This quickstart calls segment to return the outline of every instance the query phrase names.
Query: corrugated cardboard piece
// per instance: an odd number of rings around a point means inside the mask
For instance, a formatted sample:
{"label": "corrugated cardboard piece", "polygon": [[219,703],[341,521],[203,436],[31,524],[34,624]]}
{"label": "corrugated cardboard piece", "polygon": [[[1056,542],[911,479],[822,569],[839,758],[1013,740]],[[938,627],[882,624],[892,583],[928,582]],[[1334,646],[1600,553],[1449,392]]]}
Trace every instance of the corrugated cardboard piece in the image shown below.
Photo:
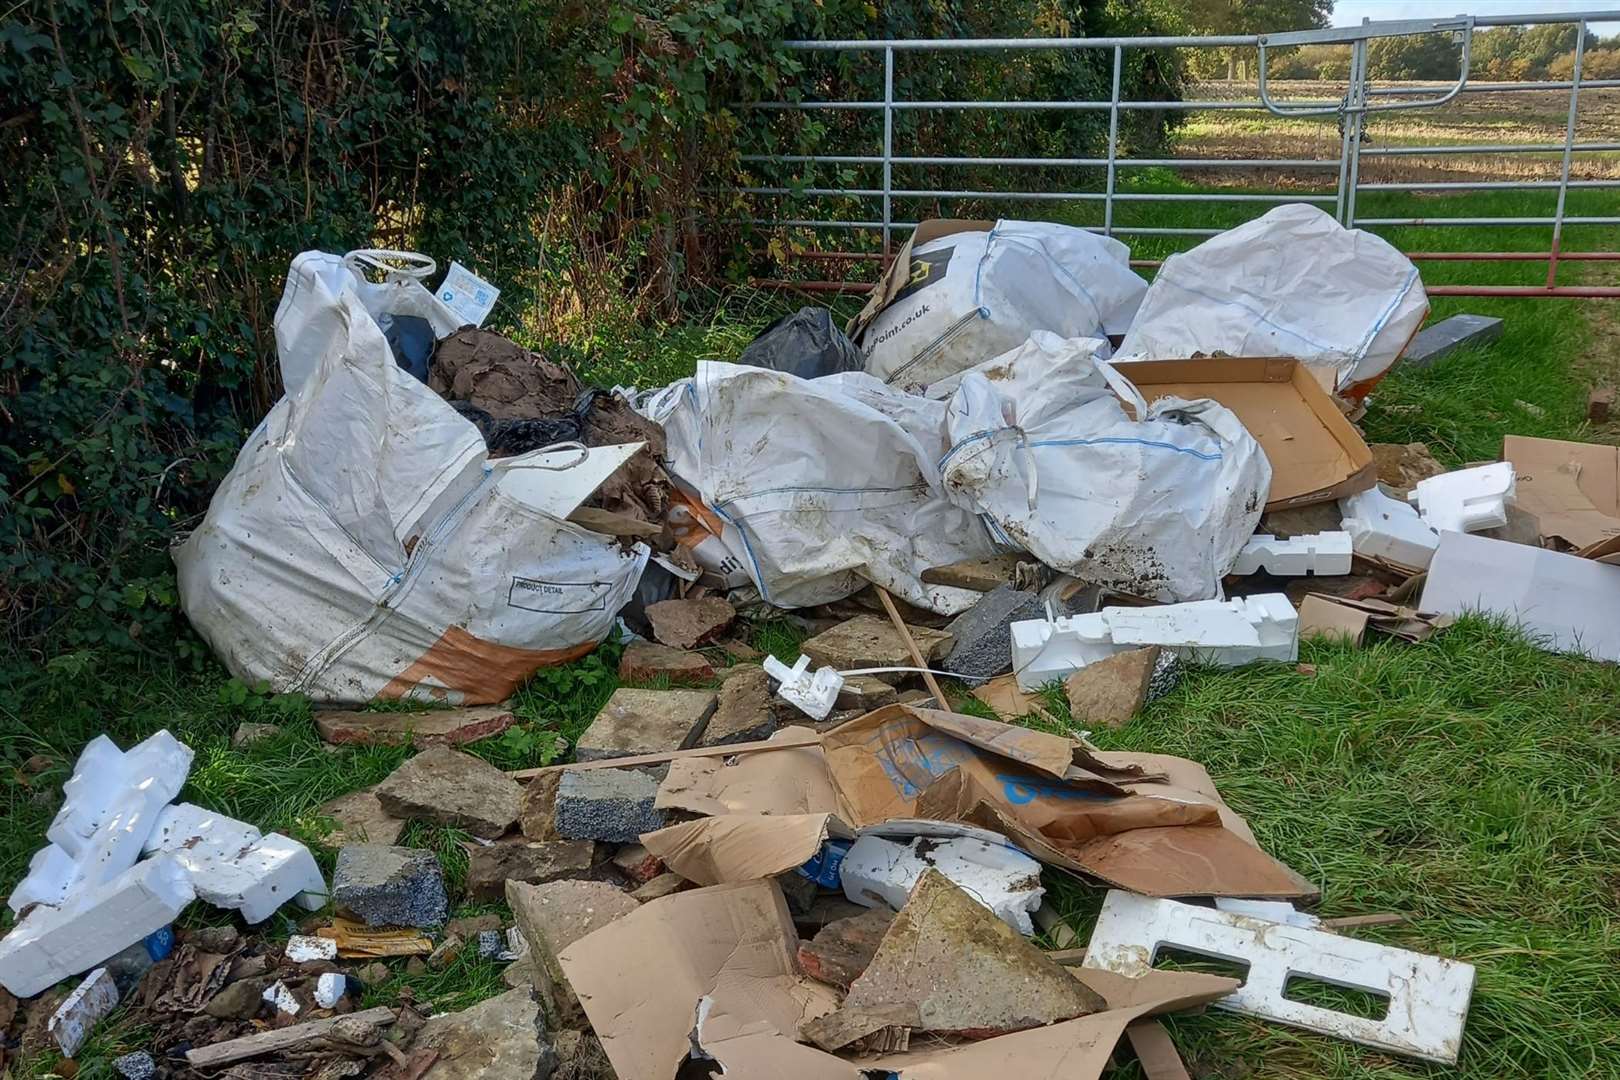
{"label": "corrugated cardboard piece", "polygon": [[913,249],[944,236],[967,231],[990,232],[995,226],[995,221],[970,219],[932,219],[920,223],[898,253],[864,307],[846,326],[847,335],[858,343],[861,334],[877,315],[895,299],[898,294],[912,284],[913,263],[912,256]]}
{"label": "corrugated cardboard piece", "polygon": [[1204,1005],[1237,987],[1233,980],[1189,972],[1150,971],[1139,979],[1075,968],[1073,974],[1107,1001],[1107,1012],[947,1049],[921,1049],[859,1061],[846,1060],[796,1041],[800,1025],[837,1007],[836,992],[799,974],[794,959],[797,936],[775,881],[750,881],[675,894],[655,901],[573,943],[558,957],[620,1080],[672,1080],[687,1055],[712,1058],[726,1076],[783,1080],[861,1080],[872,1073],[893,1073],[901,1080],[1002,1080],[1012,1068],[1020,1075],[1089,1080],[1099,1076],[1127,1024],[1141,1016]]}
{"label": "corrugated cardboard piece", "polygon": [[1209,398],[1232,410],[1265,452],[1274,472],[1266,510],[1272,510],[1342,498],[1370,488],[1376,481],[1376,465],[1367,444],[1305,365],[1292,358],[1212,358],[1134,362],[1120,368],[1150,403],[1160,397]]}
{"label": "corrugated cardboard piece", "polygon": [[983,731],[1008,725],[897,705],[871,712],[823,735],[823,748],[839,802],[838,819],[857,830],[899,817],[961,822],[997,831],[1039,860],[1152,896],[1220,895],[1289,898],[1316,896],[1316,887],[1256,847],[1245,825],[1222,804],[1206,772],[1194,763],[1158,755],[1088,754],[1093,770],[1068,769],[1063,779],[1030,766],[1027,758],[1011,759],[960,739],[951,724],[968,718]]}
{"label": "corrugated cardboard piece", "polygon": [[1585,557],[1603,557],[1620,537],[1620,447],[1516,436],[1504,437],[1502,458],[1514,465],[1516,483],[1514,501],[1521,508],[1537,515],[1541,538],[1559,541],[1563,547],[1576,549]]}
{"label": "corrugated cardboard piece", "polygon": [[1320,636],[1339,639],[1354,645],[1360,645],[1369,627],[1411,642],[1421,642],[1456,621],[1452,615],[1420,611],[1374,598],[1355,599],[1318,593],[1306,595],[1299,609],[1299,633],[1301,638]]}

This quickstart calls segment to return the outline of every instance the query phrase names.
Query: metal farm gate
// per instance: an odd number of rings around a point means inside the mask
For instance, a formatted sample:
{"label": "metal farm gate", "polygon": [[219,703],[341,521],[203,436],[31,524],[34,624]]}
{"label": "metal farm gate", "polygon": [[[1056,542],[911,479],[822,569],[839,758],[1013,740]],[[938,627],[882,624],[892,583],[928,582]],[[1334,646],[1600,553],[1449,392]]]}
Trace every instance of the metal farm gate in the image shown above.
{"label": "metal farm gate", "polygon": [[[896,201],[926,199],[945,203],[979,200],[1101,203],[1101,223],[1088,227],[1108,235],[1210,236],[1222,229],[1116,223],[1116,207],[1138,202],[1280,203],[1302,201],[1320,205],[1348,227],[1427,226],[1546,226],[1550,236],[1546,251],[1408,252],[1416,260],[1543,261],[1548,266],[1545,286],[1439,285],[1427,288],[1431,295],[1496,295],[1620,298],[1620,287],[1557,285],[1559,261],[1620,260],[1615,250],[1561,252],[1565,225],[1620,225],[1620,195],[1597,215],[1567,216],[1566,199],[1571,190],[1620,188],[1620,179],[1571,180],[1571,164],[1580,155],[1620,151],[1620,141],[1576,141],[1581,91],[1620,88],[1620,79],[1582,80],[1588,23],[1620,20],[1620,9],[1576,14],[1476,17],[1370,22],[1358,26],[1252,36],[804,41],[787,42],[788,49],[810,53],[882,54],[883,94],[880,100],[771,101],[753,107],[780,112],[862,111],[882,114],[881,144],[861,154],[743,154],[744,164],[777,169],[804,165],[860,167],[881,184],[852,187],[747,186],[736,189],[757,206],[751,223],[873,235],[881,239],[881,250],[806,252],[803,257],[834,264],[888,258],[915,222],[895,219]],[[908,100],[895,96],[896,54],[921,52],[946,65],[954,54],[997,50],[1107,50],[1112,56],[1112,92],[1107,100]],[[1338,157],[1206,158],[1198,157],[1120,158],[1120,116],[1135,110],[1224,111],[1292,118],[1337,118],[1341,136]],[[1107,154],[1103,157],[979,157],[895,152],[895,117],[904,112],[964,111],[1089,110],[1108,114]],[[1567,91],[1567,114],[1562,142],[1403,146],[1368,145],[1368,118],[1398,111],[1432,109],[1474,94],[1509,94]],[[1235,48],[1255,49],[1258,63],[1255,98],[1230,100],[1129,100],[1121,97],[1121,77],[1131,51]],[[1482,28],[1551,24],[1577,25],[1573,70],[1568,81],[1479,82],[1469,79],[1475,32]],[[1372,192],[1447,193],[1506,189],[1556,191],[1552,216],[1454,217],[1362,216],[1357,197]],[[1368,183],[1361,179],[1362,163],[1395,156],[1496,155],[1561,155],[1557,179],[1496,178],[1472,180]],[[1245,171],[1262,183],[1269,170],[1320,171],[1332,193],[1301,194],[1210,191],[1167,193],[1119,190],[1120,170],[1148,166]],[[1376,86],[1369,73],[1369,44],[1378,38],[1444,33],[1460,44],[1460,70],[1454,82],[1439,86]],[[1279,100],[1267,61],[1277,48],[1323,44],[1348,46],[1351,55],[1345,94],[1338,100]],[[981,189],[896,187],[895,172],[913,166],[990,166],[1006,180]],[[1101,190],[1020,191],[1016,176],[1029,168],[1103,170]],[[772,281],[760,283],[817,291],[862,291],[870,286],[840,281]],[[776,212],[762,203],[791,197],[799,217]],[[1156,260],[1133,260],[1134,265],[1156,265]],[[850,214],[851,205],[870,209]]]}

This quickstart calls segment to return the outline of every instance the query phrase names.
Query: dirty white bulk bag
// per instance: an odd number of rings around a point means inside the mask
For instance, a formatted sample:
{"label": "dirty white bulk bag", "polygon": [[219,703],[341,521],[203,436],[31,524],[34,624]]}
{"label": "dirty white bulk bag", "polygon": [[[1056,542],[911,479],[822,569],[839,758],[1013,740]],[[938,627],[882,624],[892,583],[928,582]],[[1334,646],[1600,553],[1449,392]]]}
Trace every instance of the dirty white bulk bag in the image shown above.
{"label": "dirty white bulk bag", "polygon": [[[1255,529],[1270,487],[1271,469],[1262,449],[1233,413],[1213,401],[1162,398],[1149,407],[1135,387],[1099,356],[1105,343],[1035,333],[1023,346],[962,375],[949,399],[948,426],[951,445],[940,465],[945,492],[954,502],[984,515],[999,540],[1027,551],[1055,569],[1106,587],[1166,603],[1219,597],[1220,582]],[[1130,404],[1138,420],[1127,414],[1120,400]]]}
{"label": "dirty white bulk bag", "polygon": [[1330,215],[1308,204],[1287,204],[1210,239],[1186,252],[1170,256],[1156,275],[1113,362],[1176,359],[1218,353],[1236,356],[1294,356],[1314,367],[1331,368],[1337,389],[1358,396],[1394,363],[1427,314],[1429,304],[1416,266],[1389,243],[1371,233],[1343,228]]}
{"label": "dirty white bulk bag", "polygon": [[943,404],[889,388],[867,374],[854,372],[809,379],[752,367],[704,361],[692,378],[680,380],[642,403],[642,412],[665,426],[669,472],[724,520],[721,538],[766,602],[785,609],[836,601],[874,582],[916,606],[951,615],[979,599],[977,592],[922,583],[920,573],[927,568],[996,552],[979,517],[943,498],[936,462],[946,449]]}
{"label": "dirty white bulk bag", "polygon": [[343,257],[308,251],[294,259],[274,323],[285,394],[249,438],[198,527],[174,549],[184,611],[234,675],[321,701],[355,703],[380,698],[433,699],[457,704],[499,702],[539,666],[579,656],[603,638],[640,575],[647,552],[622,552],[609,540],[564,521],[569,505],[588,497],[591,467],[613,459],[613,448],[545,451],[490,462],[478,430],[435,393],[396,365],[377,320],[385,314],[421,316],[442,336],[462,322],[416,280],[430,271],[390,271],[382,284],[364,281],[363,268],[378,265],[370,252]]}
{"label": "dirty white bulk bag", "polygon": [[1129,249],[1121,242],[1086,230],[1052,223],[1003,220],[996,222],[931,221],[920,226],[855,324],[857,343],[866,356],[866,372],[901,389],[916,390],[1017,346],[1036,330],[1052,331],[1067,339],[1125,333],[1148,286],[1128,265]]}

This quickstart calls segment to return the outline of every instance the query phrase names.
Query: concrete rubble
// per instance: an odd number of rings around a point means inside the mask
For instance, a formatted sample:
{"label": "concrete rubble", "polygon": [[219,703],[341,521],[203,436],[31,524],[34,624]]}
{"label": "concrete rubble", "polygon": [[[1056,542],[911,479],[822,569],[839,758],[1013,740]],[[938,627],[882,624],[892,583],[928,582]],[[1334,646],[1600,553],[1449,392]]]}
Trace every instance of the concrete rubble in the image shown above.
{"label": "concrete rubble", "polygon": [[651,683],[663,680],[673,686],[705,685],[714,679],[716,673],[713,665],[703,654],[648,641],[633,641],[627,645],[620,659],[618,670],[620,681],[631,684]]}
{"label": "concrete rubble", "polygon": [[[803,641],[801,649],[816,668],[831,667],[839,671],[915,666],[905,641],[889,620],[870,615],[860,615]],[[924,656],[931,663],[941,658],[950,644],[950,636],[942,631],[908,625],[908,630]],[[903,676],[891,673],[879,673],[879,678],[897,684]]]}
{"label": "concrete rubble", "polygon": [[533,883],[586,877],[592,873],[597,861],[596,844],[589,840],[565,840],[534,842],[520,839],[473,846],[470,853],[465,885],[467,897],[476,900],[497,900],[503,896],[505,882],[509,880]]}
{"label": "concrete rubble", "polygon": [[676,648],[689,649],[702,643],[712,642],[723,636],[735,620],[736,612],[730,603],[720,597],[705,597],[700,599],[677,599],[661,601],[647,606],[646,616],[652,627],[655,639],[660,643]]}
{"label": "concrete rubble", "polygon": [[698,746],[711,746],[768,739],[777,726],[772,711],[772,698],[768,676],[762,667],[747,665],[724,681],[718,691],[716,709],[706,724]]}
{"label": "concrete rubble", "polygon": [[424,820],[465,829],[476,836],[491,839],[500,837],[518,818],[523,789],[500,770],[477,757],[438,745],[410,758],[375,789],[382,807],[390,814],[411,820]]}
{"label": "concrete rubble", "polygon": [[548,1016],[560,1027],[579,1027],[587,1023],[580,1003],[557,961],[557,954],[578,940],[639,908],[639,904],[624,892],[605,882],[564,881],[535,886],[514,882],[506,886],[506,900],[529,947],[529,964],[533,973],[536,990]]}
{"label": "concrete rubble", "polygon": [[324,740],[335,745],[459,745],[498,735],[517,723],[517,716],[505,706],[482,706],[414,712],[383,713],[368,711],[317,710],[314,715],[317,730]]}
{"label": "concrete rubble", "polygon": [[572,840],[592,840],[625,843],[636,842],[642,834],[663,827],[665,815],[655,808],[659,780],[644,772],[631,769],[595,769],[591,770],[564,770],[557,792],[555,819],[558,833]]}
{"label": "concrete rubble", "polygon": [[941,669],[962,677],[970,685],[976,685],[1010,669],[1010,626],[1016,621],[1042,618],[1045,608],[1037,594],[1018,590],[1011,585],[1001,585],[986,594],[972,607],[955,618],[944,630],[952,638],[949,650],[940,664]]}
{"label": "concrete rubble", "polygon": [[371,926],[409,926],[429,928],[443,925],[448,915],[448,900],[440,864],[432,852],[419,849],[370,844],[344,846],[338,853],[333,876],[332,895],[334,904]]}
{"label": "concrete rubble", "polygon": [[696,745],[703,735],[706,723],[717,707],[717,697],[714,692],[702,690],[646,690],[621,687],[615,691],[577,742],[574,749],[576,759],[583,762],[688,748]]}

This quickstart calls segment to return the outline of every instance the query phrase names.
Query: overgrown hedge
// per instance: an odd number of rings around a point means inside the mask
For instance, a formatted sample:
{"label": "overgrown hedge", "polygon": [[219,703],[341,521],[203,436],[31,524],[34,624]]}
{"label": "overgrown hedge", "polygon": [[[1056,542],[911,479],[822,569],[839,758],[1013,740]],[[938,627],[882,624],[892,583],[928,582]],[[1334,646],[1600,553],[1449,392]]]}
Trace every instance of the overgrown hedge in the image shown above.
{"label": "overgrown hedge", "polygon": [[[786,37],[1130,32],[1143,29],[1126,0],[916,0],[877,7],[859,0],[676,0],[325,0],[312,4],[254,0],[23,0],[0,15],[0,228],[8,238],[0,306],[0,637],[37,656],[84,645],[195,650],[179,626],[168,542],[198,518],[244,437],[279,394],[271,323],[288,259],[305,248],[407,247],[471,265],[504,289],[494,324],[521,333],[526,319],[589,324],[594,296],[612,295],[639,318],[669,317],[681,310],[689,281],[746,273],[744,230],[722,224],[738,215],[736,201],[712,192],[734,181],[737,147],[780,144],[784,132],[737,103],[831,90],[777,44]],[[1025,65],[1016,92],[1085,94],[1098,78],[1091,58]],[[1034,132],[1045,147],[1095,152],[1098,132],[1087,113]],[[988,154],[1029,134],[966,127],[934,136],[973,140]],[[809,151],[841,137],[836,127],[800,125],[790,141]]]}

